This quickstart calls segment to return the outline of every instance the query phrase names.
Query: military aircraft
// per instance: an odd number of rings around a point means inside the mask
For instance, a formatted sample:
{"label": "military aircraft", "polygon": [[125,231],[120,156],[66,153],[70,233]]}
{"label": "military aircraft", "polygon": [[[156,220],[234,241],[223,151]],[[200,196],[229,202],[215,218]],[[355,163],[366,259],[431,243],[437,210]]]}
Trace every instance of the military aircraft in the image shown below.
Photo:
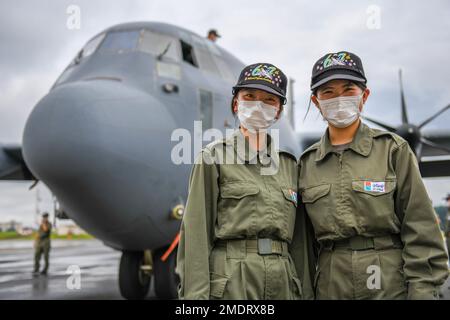
{"label": "military aircraft", "polygon": [[[185,29],[168,24],[151,22],[136,22],[113,26],[96,35],[82,48],[43,98],[35,106],[26,122],[22,146],[0,146],[0,179],[38,180],[43,182],[58,199],[60,209],[57,215],[69,217],[84,229],[107,245],[123,252],[119,269],[119,285],[122,296],[129,299],[140,299],[146,296],[153,278],[156,295],[160,298],[175,298],[177,294],[177,278],[174,271],[176,256],[175,244],[187,194],[191,164],[174,164],[171,158],[171,150],[176,143],[172,138],[172,132],[183,127],[195,136],[194,121],[201,120],[203,131],[212,128],[218,129],[225,134],[226,129],[232,129],[235,122],[230,110],[231,90],[244,64],[218,45]],[[287,118],[283,117],[274,127],[280,129],[280,148],[299,156],[300,144]],[[201,131],[200,138],[203,145],[212,141],[203,141]]]}
{"label": "military aircraft", "polygon": [[[235,120],[230,112],[231,88],[244,64],[231,54],[216,44],[185,29],[172,25],[153,22],[136,22],[113,26],[96,35],[80,50],[49,91],[33,109],[26,123],[22,145],[0,145],[0,179],[41,181],[48,187],[58,200],[60,209],[56,212],[58,216],[71,218],[84,229],[109,246],[123,252],[119,267],[119,287],[122,295],[129,299],[141,299],[146,296],[153,278],[156,295],[160,298],[175,298],[178,280],[174,271],[176,259],[176,240],[187,194],[190,164],[177,164],[172,161],[171,154],[175,143],[171,134],[181,127],[196,136],[194,120],[202,120],[202,131],[215,128],[222,132],[233,127]],[[292,108],[287,108],[289,117],[282,117],[274,127],[280,130],[280,148],[299,157],[301,150],[318,140],[318,136],[310,135],[299,138],[293,129]],[[429,168],[428,175],[450,175],[448,171],[433,172],[433,163]],[[211,141],[203,141],[201,131],[200,138],[203,146]],[[428,149],[424,147],[421,153],[424,157]],[[448,167],[450,160],[440,160]]]}

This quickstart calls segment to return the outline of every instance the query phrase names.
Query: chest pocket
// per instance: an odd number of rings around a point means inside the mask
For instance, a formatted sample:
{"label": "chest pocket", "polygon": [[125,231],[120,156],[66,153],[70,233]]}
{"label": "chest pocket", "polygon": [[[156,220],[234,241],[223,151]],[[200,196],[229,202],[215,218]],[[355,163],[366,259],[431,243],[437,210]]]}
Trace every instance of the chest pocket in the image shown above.
{"label": "chest pocket", "polygon": [[221,198],[230,199],[238,199],[236,200],[242,199],[247,196],[256,195],[260,191],[258,187],[255,185],[250,183],[244,182],[232,182],[221,186]]}
{"label": "chest pocket", "polygon": [[251,221],[251,216],[256,212],[257,200],[260,190],[258,186],[250,182],[238,181],[234,182],[228,182],[220,186],[220,197],[218,201],[218,222],[220,229],[220,235],[230,235],[239,234],[250,227]]}
{"label": "chest pocket", "polygon": [[332,214],[334,213],[331,207],[332,202],[330,198],[331,196],[330,192],[331,188],[331,184],[322,184],[320,185],[304,187],[301,193],[301,200],[305,205],[306,210],[310,218],[315,230],[317,236],[331,232],[335,232],[336,228]]}
{"label": "chest pocket", "polygon": [[311,204],[316,202],[319,199],[325,196],[329,193],[331,186],[330,184],[323,184],[321,185],[304,188],[303,192],[302,193],[302,201],[305,203]]}
{"label": "chest pocket", "polygon": [[366,227],[370,226],[373,231],[381,230],[385,230],[387,227],[393,231],[398,231],[401,224],[395,212],[394,192],[396,188],[396,179],[387,179],[381,180],[369,179],[373,181],[365,180],[352,180],[352,188],[359,209],[358,211],[360,216],[362,217],[361,222]]}

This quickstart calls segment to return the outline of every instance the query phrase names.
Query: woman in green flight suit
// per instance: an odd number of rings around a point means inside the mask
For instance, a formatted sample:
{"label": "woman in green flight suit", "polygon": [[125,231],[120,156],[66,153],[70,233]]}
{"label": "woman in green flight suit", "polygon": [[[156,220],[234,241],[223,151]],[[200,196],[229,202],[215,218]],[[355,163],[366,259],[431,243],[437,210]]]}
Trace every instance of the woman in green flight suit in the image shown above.
{"label": "woman in green flight suit", "polygon": [[[176,271],[180,277],[179,298],[184,299],[290,299],[313,298],[311,269],[308,264],[307,247],[309,243],[305,229],[304,216],[296,216],[297,198],[297,163],[294,155],[276,149],[276,141],[266,131],[279,117],[285,100],[287,77],[276,67],[266,62],[244,67],[237,83],[233,88],[232,112],[240,119],[240,126],[229,138],[215,141],[204,148],[197,158],[190,176],[189,193],[181,228]],[[296,248],[296,254],[300,253],[298,265],[294,266],[288,247],[291,242]],[[296,243],[292,243],[294,223],[297,231]]]}
{"label": "woman in green flight suit", "polygon": [[447,256],[432,205],[421,178],[416,159],[407,142],[398,135],[370,128],[360,121],[360,112],[370,93],[366,86],[366,79],[361,60],[355,54],[348,52],[329,53],[317,61],[313,68],[311,85],[312,100],[328,123],[328,127],[321,140],[302,153],[299,163],[299,192],[315,231],[316,239],[321,243],[315,280],[316,299],[438,299],[439,286],[443,284],[448,275]]}

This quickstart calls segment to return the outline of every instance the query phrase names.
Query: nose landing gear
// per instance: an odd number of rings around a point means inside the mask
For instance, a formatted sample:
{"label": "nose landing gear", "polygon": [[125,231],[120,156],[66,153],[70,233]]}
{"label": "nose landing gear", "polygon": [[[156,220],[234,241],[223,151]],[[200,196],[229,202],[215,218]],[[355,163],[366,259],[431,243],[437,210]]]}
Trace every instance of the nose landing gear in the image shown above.
{"label": "nose landing gear", "polygon": [[121,294],[125,299],[136,300],[144,299],[147,295],[150,287],[152,276],[153,274],[155,294],[160,299],[177,299],[178,295],[177,288],[178,290],[179,279],[175,272],[176,262],[176,249],[168,250],[169,247],[165,247],[155,250],[152,255],[151,250],[139,251],[123,251],[120,263],[119,272],[119,286]]}
{"label": "nose landing gear", "polygon": [[152,264],[150,251],[123,251],[120,262],[119,273],[119,286],[121,294],[125,299],[136,300],[144,299],[148,293],[151,281]]}

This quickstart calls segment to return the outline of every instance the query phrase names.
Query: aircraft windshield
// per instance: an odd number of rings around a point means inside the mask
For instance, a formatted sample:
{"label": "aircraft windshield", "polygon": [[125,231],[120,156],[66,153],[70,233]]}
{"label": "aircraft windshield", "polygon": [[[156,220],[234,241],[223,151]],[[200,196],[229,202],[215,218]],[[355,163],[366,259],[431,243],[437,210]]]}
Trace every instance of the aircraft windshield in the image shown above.
{"label": "aircraft windshield", "polygon": [[136,50],[140,34],[140,30],[135,30],[133,31],[121,31],[109,32],[100,46],[99,52],[116,51],[125,51]]}
{"label": "aircraft windshield", "polygon": [[120,52],[137,50],[157,56],[164,57],[164,59],[171,59],[176,61],[180,61],[180,50],[178,41],[174,38],[144,29],[142,30],[120,31],[113,31],[108,33],[100,46],[98,51],[101,53],[108,52]]}
{"label": "aircraft windshield", "polygon": [[139,46],[139,50],[145,52],[149,53],[156,56],[164,57],[164,59],[171,59],[176,61],[180,61],[180,53],[179,44],[176,39],[166,35],[160,34],[146,30],[142,32]]}

